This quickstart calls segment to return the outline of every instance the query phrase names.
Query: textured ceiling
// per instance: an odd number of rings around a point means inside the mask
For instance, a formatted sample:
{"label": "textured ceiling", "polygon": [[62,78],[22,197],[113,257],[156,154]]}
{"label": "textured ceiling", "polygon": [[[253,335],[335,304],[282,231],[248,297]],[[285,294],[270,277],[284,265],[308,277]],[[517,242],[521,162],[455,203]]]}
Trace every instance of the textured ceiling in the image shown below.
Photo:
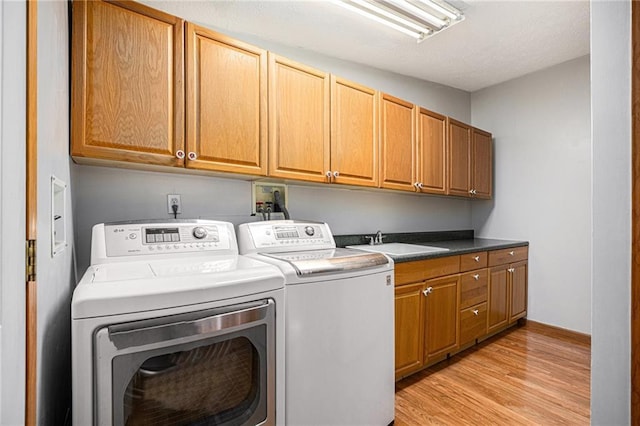
{"label": "textured ceiling", "polygon": [[210,26],[234,34],[245,34],[282,44],[296,47],[465,90],[471,92],[539,70],[589,53],[589,1],[489,1],[467,0],[463,3],[451,1],[463,9],[466,20],[418,44],[414,39],[342,8],[328,1],[220,1],[161,1],[145,0],[147,4],[182,17],[190,21]]}

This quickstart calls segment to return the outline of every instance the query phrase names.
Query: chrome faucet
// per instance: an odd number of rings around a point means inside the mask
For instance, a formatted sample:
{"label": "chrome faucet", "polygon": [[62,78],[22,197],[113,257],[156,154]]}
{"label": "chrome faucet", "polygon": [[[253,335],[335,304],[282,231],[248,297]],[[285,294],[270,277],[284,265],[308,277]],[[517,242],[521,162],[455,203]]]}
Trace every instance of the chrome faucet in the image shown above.
{"label": "chrome faucet", "polygon": [[375,236],[365,236],[364,238],[370,239],[369,240],[369,245],[378,245],[383,244],[383,240],[386,236],[382,235],[382,231],[378,230]]}

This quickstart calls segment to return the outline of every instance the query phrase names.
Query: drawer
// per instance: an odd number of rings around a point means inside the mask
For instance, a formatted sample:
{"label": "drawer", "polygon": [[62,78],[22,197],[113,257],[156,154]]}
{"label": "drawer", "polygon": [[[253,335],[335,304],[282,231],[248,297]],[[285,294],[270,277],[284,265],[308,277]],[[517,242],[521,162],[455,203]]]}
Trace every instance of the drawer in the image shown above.
{"label": "drawer", "polygon": [[460,288],[460,309],[464,309],[487,301],[488,283],[488,269],[483,269],[467,273],[461,275]]}
{"label": "drawer", "polygon": [[488,256],[489,258],[489,266],[493,266],[507,264],[528,259],[528,246],[521,246],[512,248],[493,251],[490,251]]}
{"label": "drawer", "polygon": [[460,272],[464,272],[476,269],[486,268],[488,263],[488,255],[486,251],[478,252],[460,255]]}
{"label": "drawer", "polygon": [[460,256],[448,256],[438,258],[409,262],[395,264],[395,286],[422,281],[424,280],[458,273],[460,264]]}
{"label": "drawer", "polygon": [[461,346],[487,334],[487,303],[483,303],[464,310],[460,311],[460,344]]}

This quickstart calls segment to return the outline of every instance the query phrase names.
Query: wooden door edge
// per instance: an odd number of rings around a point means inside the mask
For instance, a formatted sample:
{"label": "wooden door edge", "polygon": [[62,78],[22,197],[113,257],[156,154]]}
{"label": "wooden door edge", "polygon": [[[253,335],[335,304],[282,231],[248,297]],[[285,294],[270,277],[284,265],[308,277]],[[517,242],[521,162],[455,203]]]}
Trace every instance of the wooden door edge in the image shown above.
{"label": "wooden door edge", "polygon": [[[26,240],[35,240],[37,231],[37,0],[27,0],[26,4],[27,8],[27,43],[26,96],[27,100],[26,111],[26,189]],[[26,285],[25,311],[26,315],[25,358],[25,426],[35,426],[37,417],[37,288],[36,281],[31,278],[27,278]],[[35,254],[35,245],[33,249]]]}

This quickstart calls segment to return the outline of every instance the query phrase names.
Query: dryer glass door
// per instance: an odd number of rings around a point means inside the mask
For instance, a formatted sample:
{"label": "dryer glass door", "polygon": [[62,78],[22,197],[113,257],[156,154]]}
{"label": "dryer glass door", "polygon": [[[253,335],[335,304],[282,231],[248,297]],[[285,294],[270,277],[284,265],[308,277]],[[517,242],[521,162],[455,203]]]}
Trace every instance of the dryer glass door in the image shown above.
{"label": "dryer glass door", "polygon": [[274,331],[275,310],[272,300],[104,327],[97,334],[97,367],[98,424],[131,425],[222,425],[265,424],[273,414],[274,376]]}

